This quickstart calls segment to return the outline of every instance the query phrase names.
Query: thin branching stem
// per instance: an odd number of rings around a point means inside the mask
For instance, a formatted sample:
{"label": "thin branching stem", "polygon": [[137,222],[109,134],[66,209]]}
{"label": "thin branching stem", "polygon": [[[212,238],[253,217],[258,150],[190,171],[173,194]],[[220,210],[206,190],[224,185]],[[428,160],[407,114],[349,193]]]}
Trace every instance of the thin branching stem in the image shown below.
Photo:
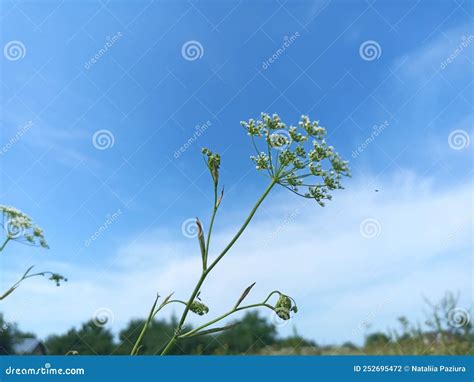
{"label": "thin branching stem", "polygon": [[217,188],[218,186],[216,182],[214,185],[214,202],[212,215],[207,236],[205,251],[203,266],[203,270],[204,272],[207,268],[207,260],[209,252],[210,240],[215,218],[216,216],[219,205],[218,202],[218,190]]}
{"label": "thin branching stem", "polygon": [[50,275],[50,276],[54,276],[54,273],[49,271],[40,272],[32,274],[29,274],[29,272],[33,267],[33,266],[28,269],[20,279],[14,284],[4,293],[0,296],[0,301],[4,299],[16,290],[24,280],[34,277]]}
{"label": "thin branching stem", "polygon": [[249,214],[247,218],[241,227],[229,243],[211,264],[202,273],[193,291],[183,312],[180,320],[173,336],[161,353],[161,355],[167,354],[172,348],[178,339],[183,326],[192,303],[198,294],[207,276],[211,271],[232,247],[247,227],[259,207],[270,192],[277,181],[277,178],[273,178],[271,182],[257,202]]}
{"label": "thin branching stem", "polygon": [[5,247],[11,239],[12,238],[8,236],[5,240],[1,247],[0,248],[0,252],[2,252]]}
{"label": "thin branching stem", "polygon": [[263,302],[261,303],[258,303],[244,306],[236,308],[234,308],[220,316],[194,329],[179,336],[177,337],[180,339],[186,338],[195,334],[209,326],[210,326],[224,319],[232,314],[243,310],[255,308],[260,307],[266,307],[272,309],[274,308],[270,305]]}

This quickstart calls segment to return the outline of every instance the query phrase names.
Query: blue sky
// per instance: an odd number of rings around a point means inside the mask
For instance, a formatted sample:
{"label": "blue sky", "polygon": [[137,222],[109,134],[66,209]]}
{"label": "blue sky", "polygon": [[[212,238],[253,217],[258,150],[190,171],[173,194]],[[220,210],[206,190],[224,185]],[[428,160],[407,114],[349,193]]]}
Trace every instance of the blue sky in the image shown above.
{"label": "blue sky", "polygon": [[[319,342],[360,341],[364,332],[358,328],[367,321],[380,330],[395,324],[395,318],[403,313],[415,319],[421,316],[423,295],[437,300],[445,290],[461,291],[464,307],[472,301],[472,196],[473,6],[467,1],[420,2],[264,1],[148,1],[51,1],[31,2],[5,1],[1,3],[1,166],[1,203],[15,206],[29,214],[44,229],[51,248],[48,252],[11,243],[2,259],[2,286],[6,287],[30,264],[64,273],[71,280],[60,290],[40,279],[26,284],[2,308],[7,318],[43,336],[89,319],[97,309],[109,309],[114,315],[113,331],[119,330],[130,317],[144,316],[155,292],[178,291],[186,298],[199,270],[198,246],[181,233],[182,222],[197,215],[207,223],[211,206],[211,182],[199,154],[204,145],[223,154],[221,179],[227,189],[217,227],[214,254],[232,234],[267,184],[250,163],[251,145],[239,121],[275,111],[288,123],[296,123],[302,113],[320,121],[328,130],[328,140],[351,164],[353,176],[325,210],[279,189],[265,203],[249,231],[202,292],[220,312],[251,282],[258,281],[254,298],[280,287],[300,301],[301,311],[292,323],[281,328],[282,335],[291,331],[292,324]],[[367,219],[377,220],[379,233],[369,240],[361,234],[361,223]],[[103,129],[114,144],[101,151],[93,143],[94,134]],[[96,239],[85,243],[118,210],[120,216]],[[197,46],[198,56],[186,56],[185,44]],[[191,143],[176,159],[175,152],[191,139]],[[196,126],[204,126],[203,133],[195,139]],[[352,154],[369,139],[359,154]],[[375,125],[380,133],[372,139]]]}

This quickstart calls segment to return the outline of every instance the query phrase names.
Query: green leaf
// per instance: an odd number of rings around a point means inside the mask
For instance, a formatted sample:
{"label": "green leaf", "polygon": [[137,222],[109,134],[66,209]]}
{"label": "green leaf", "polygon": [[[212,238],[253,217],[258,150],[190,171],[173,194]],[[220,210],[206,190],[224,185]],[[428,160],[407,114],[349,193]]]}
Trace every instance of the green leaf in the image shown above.
{"label": "green leaf", "polygon": [[30,266],[25,272],[22,277],[22,279],[24,279],[34,267],[34,265],[32,266]]}
{"label": "green leaf", "polygon": [[[173,292],[167,296],[161,304],[157,310],[159,310],[165,306],[169,301],[172,296],[173,296],[174,292]],[[156,306],[156,301],[155,304]]]}
{"label": "green leaf", "polygon": [[17,286],[13,286],[15,287],[12,287],[6,292],[1,296],[0,295],[0,300],[3,300],[4,299],[14,291],[16,290]]}
{"label": "green leaf", "polygon": [[202,225],[199,219],[197,217],[196,220],[196,224],[198,228],[198,239],[203,262],[203,264],[204,268],[207,262],[206,254],[206,250],[204,234]]}
{"label": "green leaf", "polygon": [[250,285],[250,286],[246,288],[242,294],[234,307],[234,309],[238,308],[238,307],[242,302],[245,298],[250,292],[253,287],[256,283],[255,281],[254,283]]}
{"label": "green leaf", "polygon": [[215,333],[231,329],[240,324],[238,323],[234,323],[236,324],[231,324],[223,327],[219,327],[205,330],[197,332],[185,337],[181,337],[184,338],[189,338],[204,335]]}

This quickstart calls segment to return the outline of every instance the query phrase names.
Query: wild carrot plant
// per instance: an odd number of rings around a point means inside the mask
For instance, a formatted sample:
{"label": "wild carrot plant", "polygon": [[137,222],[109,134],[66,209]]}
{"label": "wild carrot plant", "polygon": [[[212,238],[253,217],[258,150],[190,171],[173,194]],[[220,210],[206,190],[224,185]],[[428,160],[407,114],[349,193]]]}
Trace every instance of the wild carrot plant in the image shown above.
{"label": "wild carrot plant", "polygon": [[[2,215],[2,225],[4,229],[4,240],[0,247],[2,253],[9,242],[17,242],[48,249],[49,247],[44,237],[43,230],[39,227],[35,225],[30,217],[14,207],[0,205],[0,212]],[[0,295],[0,300],[4,299],[16,290],[24,280],[34,277],[43,276],[47,276],[59,286],[61,281],[68,281],[62,275],[49,271],[45,271],[34,273],[31,272],[34,266],[30,266],[25,272],[20,279],[16,282],[5,292]]]}
{"label": "wild carrot plant", "polygon": [[224,195],[224,187],[219,192],[219,171],[221,163],[221,156],[206,148],[201,151],[212,178],[214,199],[212,214],[206,236],[202,223],[196,218],[197,234],[202,261],[201,275],[187,301],[172,299],[172,294],[168,296],[158,305],[159,295],[155,300],[140,334],[130,354],[135,355],[139,353],[141,342],[152,320],[161,309],[172,303],[182,304],[184,308],[175,330],[174,334],[162,351],[161,355],[167,354],[177,342],[188,338],[232,329],[233,325],[219,326],[214,325],[236,312],[263,307],[273,310],[283,320],[291,319],[291,313],[297,313],[298,309],[293,298],[277,290],[271,292],[258,303],[243,305],[244,300],[250,292],[255,283],[246,288],[229,311],[189,331],[183,330],[189,312],[199,315],[208,314],[209,309],[199,298],[201,289],[207,277],[228,252],[244,232],[260,206],[277,184],[302,197],[315,200],[320,206],[324,206],[326,201],[332,199],[331,192],[343,188],[341,182],[342,176],[350,176],[348,162],[342,160],[333,147],[325,142],[326,130],[316,121],[312,121],[306,116],[302,116],[297,126],[288,126],[281,121],[278,115],[271,116],[263,113],[260,120],[250,120],[241,122],[252,142],[256,154],[250,158],[256,164],[256,169],[268,177],[268,185],[259,198],[240,228],[221,252],[214,258],[210,258],[210,243],[216,216]]}

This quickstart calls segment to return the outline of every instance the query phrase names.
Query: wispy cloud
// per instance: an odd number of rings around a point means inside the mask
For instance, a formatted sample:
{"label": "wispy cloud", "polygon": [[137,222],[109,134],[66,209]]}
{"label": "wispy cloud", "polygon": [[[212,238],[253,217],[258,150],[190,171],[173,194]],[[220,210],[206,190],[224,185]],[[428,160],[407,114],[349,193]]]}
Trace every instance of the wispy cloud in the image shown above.
{"label": "wispy cloud", "polygon": [[[32,124],[27,133],[22,136],[17,143],[25,145],[39,157],[52,153],[52,157],[56,162],[69,167],[77,167],[78,164],[86,160],[90,166],[98,167],[98,163],[88,156],[79,147],[84,143],[89,143],[91,139],[91,135],[86,131],[79,129],[72,129],[65,127],[51,125],[44,120],[40,118],[35,117],[29,121],[22,119],[22,117],[5,110],[3,120],[4,130],[4,141],[8,141],[15,137],[18,131],[28,123]],[[12,151],[17,150],[14,146]]]}
{"label": "wispy cloud", "polygon": [[[420,81],[429,77],[434,71],[443,70],[452,63],[458,70],[451,73],[461,75],[458,68],[470,69],[470,61],[474,47],[471,24],[465,24],[454,27],[431,39],[428,39],[424,45],[417,49],[407,53],[395,61],[394,67],[398,67],[402,63],[403,73],[409,76],[414,77]],[[453,55],[457,56],[454,59],[449,57]]]}
{"label": "wispy cloud", "polygon": [[[461,291],[468,300],[471,286],[471,268],[472,184],[466,182],[455,189],[438,188],[431,180],[410,172],[402,172],[390,179],[378,180],[379,193],[367,186],[374,181],[370,178],[361,180],[337,195],[334,202],[324,209],[297,199],[288,200],[288,194],[277,193],[243,238],[210,278],[200,295],[211,307],[211,316],[227,309],[250,283],[258,281],[250,298],[256,301],[269,291],[277,288],[295,297],[300,305],[300,311],[292,324],[281,328],[281,333],[287,333],[293,324],[317,341],[326,342],[349,340],[359,341],[363,336],[359,326],[370,319],[377,329],[393,324],[398,316],[418,317],[421,311],[423,295],[436,300],[447,290]],[[178,243],[164,231],[160,230],[138,242],[117,249],[116,256],[100,269],[85,266],[79,267],[68,264],[49,264],[69,275],[71,281],[59,289],[38,280],[28,283],[16,292],[16,298],[4,303],[7,319],[20,321],[23,328],[35,331],[42,335],[63,330],[91,318],[94,311],[102,307],[112,309],[115,319],[112,329],[119,331],[131,317],[144,316],[155,293],[165,294],[172,291],[185,299],[198,275],[200,264],[196,242],[183,237]],[[235,223],[223,222],[213,242],[213,248],[220,249],[235,231]],[[28,314],[15,308],[15,300],[29,300]],[[368,228],[363,223],[367,218],[376,221],[375,233],[367,234]]]}

